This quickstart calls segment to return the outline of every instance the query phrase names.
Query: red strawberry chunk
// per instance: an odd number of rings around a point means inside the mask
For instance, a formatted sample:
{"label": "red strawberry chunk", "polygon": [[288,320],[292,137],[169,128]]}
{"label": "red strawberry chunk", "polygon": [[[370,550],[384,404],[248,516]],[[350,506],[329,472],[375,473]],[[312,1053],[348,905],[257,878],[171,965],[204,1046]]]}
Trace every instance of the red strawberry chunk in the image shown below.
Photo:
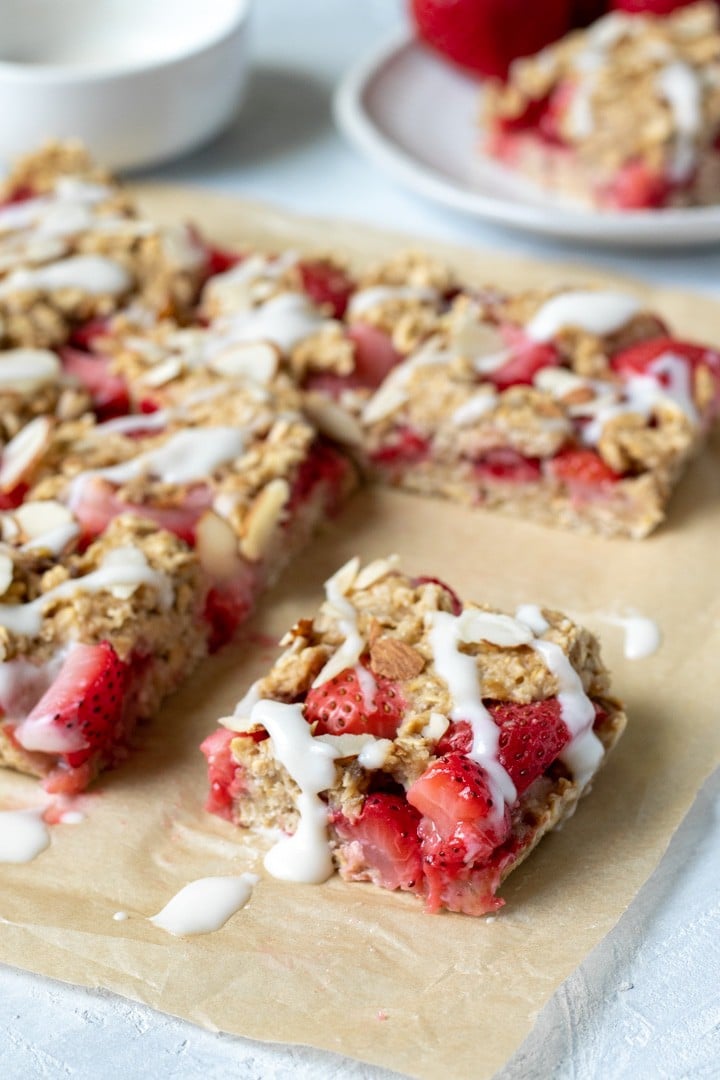
{"label": "red strawberry chunk", "polygon": [[367,701],[355,668],[347,668],[329,681],[310,690],[304,703],[304,714],[309,724],[316,724],[316,734],[363,734],[368,733],[381,738],[394,738],[404,715],[405,704],[396,683],[381,676],[373,676],[376,686],[372,701]]}
{"label": "red strawberry chunk", "polygon": [[667,15],[680,8],[695,2],[697,0],[611,0],[609,9],[635,14]]}
{"label": "red strawberry chunk", "polygon": [[[557,698],[532,703],[494,702],[487,706],[495,722],[501,729],[498,755],[500,762],[507,771],[520,795],[554,762],[571,737],[561,717],[561,709]],[[458,721],[451,724],[436,746],[435,752],[440,755],[469,753],[472,743],[472,728],[468,721]]]}
{"label": "red strawberry chunk", "polygon": [[348,336],[355,346],[355,363],[354,378],[358,380],[357,385],[373,389],[379,387],[393,368],[402,361],[402,356],[395,348],[389,335],[378,328],[363,322],[356,322],[348,327]]}
{"label": "red strawberry chunk", "polygon": [[417,464],[426,458],[430,450],[430,441],[409,427],[398,427],[392,432],[388,441],[370,455],[373,463],[384,466],[395,466]]}
{"label": "red strawberry chunk", "polygon": [[485,771],[475,762],[460,753],[452,753],[433,762],[408,790],[407,801],[423,815],[432,821],[441,837],[451,838],[459,824],[481,824],[487,822],[495,810],[494,801],[487,783]]}
{"label": "red strawberry chunk", "polygon": [[623,210],[639,210],[656,209],[665,205],[673,187],[664,173],[652,171],[644,161],[634,160],[622,166],[612,183],[601,193],[607,205]]}
{"label": "red strawberry chunk", "polygon": [[490,451],[484,455],[482,459],[474,463],[474,469],[479,477],[496,481],[522,483],[535,483],[541,478],[541,468],[539,459],[525,457],[510,447]]}
{"label": "red strawberry chunk", "polygon": [[328,260],[308,260],[300,263],[298,268],[301,276],[303,289],[310,299],[319,306],[328,306],[333,317],[338,319],[344,316],[350,298],[355,288],[354,282],[345,271]]}
{"label": "red strawberry chunk", "polygon": [[399,795],[380,793],[369,795],[365,800],[360,815],[352,821],[339,812],[330,815],[330,822],[340,840],[349,846],[343,849],[343,875],[352,879],[369,880],[386,889],[419,890],[422,880],[422,861],[418,834],[419,814]]}
{"label": "red strawberry chunk", "polygon": [[621,479],[621,475],[612,470],[594,450],[581,448],[567,448],[550,460],[549,466],[554,476],[562,481],[571,488],[581,487],[592,488],[602,488],[616,483]]}
{"label": "red strawberry chunk", "polygon": [[200,750],[207,757],[210,788],[205,807],[207,811],[225,818],[230,819],[234,800],[244,791],[244,779],[242,767],[233,757],[231,751],[231,743],[239,735],[224,728],[220,728],[207,737],[200,746]]}
{"label": "red strawberry chunk", "polygon": [[85,352],[91,351],[93,344],[97,339],[107,335],[109,328],[109,319],[99,317],[90,320],[75,328],[72,333],[69,340],[69,345]]}
{"label": "red strawberry chunk", "polygon": [[251,612],[255,596],[255,575],[250,571],[241,578],[223,581],[221,585],[210,589],[207,595],[203,614],[210,627],[208,647],[210,652],[214,653],[231,640],[240,626]]}
{"label": "red strawberry chunk", "polygon": [[659,336],[641,342],[620,351],[611,358],[612,369],[622,376],[626,376],[647,374],[650,365],[664,355],[670,354],[686,361],[692,370],[702,365],[708,367],[715,377],[720,381],[720,352],[714,349],[664,336]]}
{"label": "red strawberry chunk", "polygon": [[113,486],[104,478],[94,477],[87,480],[83,486],[79,498],[73,504],[73,510],[83,530],[83,541],[86,543],[104,532],[111,520],[123,513],[129,513],[155,522],[159,527],[173,533],[192,546],[195,541],[195,527],[200,517],[210,506],[212,499],[211,491],[204,485],[198,485],[188,491],[183,506],[163,506],[150,503],[138,504],[128,503],[119,498]]}
{"label": "red strawberry chunk", "polygon": [[452,613],[457,616],[463,611],[463,603],[453,589],[442,580],[432,577],[418,577],[411,580],[414,587],[417,587],[426,584],[436,584],[449,594],[452,602]]}
{"label": "red strawberry chunk", "polygon": [[60,350],[60,356],[65,373],[76,378],[91,396],[95,412],[101,421],[125,414],[130,410],[130,401],[126,382],[121,376],[113,374],[110,369],[110,358],[89,353],[70,347],[65,347]]}
{"label": "red strawberry chunk", "polygon": [[72,768],[82,765],[98,752],[111,747],[124,737],[123,702],[128,680],[129,668],[119,658],[109,641],[95,645],[77,644],[70,650],[57,677],[29,715],[15,729],[15,738],[27,750],[58,754]]}
{"label": "red strawberry chunk", "polygon": [[560,363],[559,353],[554,345],[544,343],[522,342],[515,346],[512,357],[502,366],[487,376],[500,391],[516,385],[532,385],[534,376],[545,367],[556,366]]}

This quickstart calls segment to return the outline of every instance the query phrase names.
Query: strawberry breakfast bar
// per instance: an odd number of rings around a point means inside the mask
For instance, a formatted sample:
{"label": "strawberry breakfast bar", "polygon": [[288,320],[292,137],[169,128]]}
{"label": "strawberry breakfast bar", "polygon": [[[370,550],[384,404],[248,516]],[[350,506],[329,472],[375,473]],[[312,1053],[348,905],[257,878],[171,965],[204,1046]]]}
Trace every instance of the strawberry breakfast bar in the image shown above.
{"label": "strawberry breakfast bar", "polygon": [[604,534],[644,537],[663,519],[672,488],[688,460],[696,453],[720,408],[720,352],[674,338],[663,322],[632,296],[598,289],[505,295],[491,291],[458,297],[420,347],[393,370],[360,412],[364,460],[372,478],[419,493],[432,494],[508,512],[540,522]]}
{"label": "strawberry breakfast bar", "polygon": [[584,30],[576,31],[532,57],[514,61],[507,82],[490,82],[483,99],[484,148],[490,155],[547,190],[593,206],[622,211],[720,203],[720,15],[715,3],[701,2],[662,16],[613,12]]}
{"label": "strawberry breakfast bar", "polygon": [[497,888],[549,830],[568,817],[624,729],[625,715],[612,695],[596,638],[561,614],[524,605],[513,617],[473,603],[463,605],[452,590],[436,579],[405,577],[390,557],[362,567],[354,558],[326,582],[326,600],[314,618],[301,618],[283,640],[286,650],[202,746],[209,762],[210,792],[207,808],[245,828],[278,828],[286,834],[266,855],[268,872],[285,880],[321,882],[336,869],[347,881],[370,881],[384,889],[409,891],[424,898],[426,910],[485,914],[503,905]]}

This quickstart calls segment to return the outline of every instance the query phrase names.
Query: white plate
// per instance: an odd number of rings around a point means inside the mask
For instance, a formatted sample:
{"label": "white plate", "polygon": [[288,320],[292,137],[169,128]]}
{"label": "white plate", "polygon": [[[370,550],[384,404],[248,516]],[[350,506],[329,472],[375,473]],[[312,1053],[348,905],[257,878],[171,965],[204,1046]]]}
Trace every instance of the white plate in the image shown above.
{"label": "white plate", "polygon": [[543,194],[479,152],[477,119],[479,104],[478,84],[441,61],[406,34],[375,51],[352,68],[339,85],[335,97],[335,117],[340,128],[354,146],[405,185],[435,201],[480,218],[555,237],[570,238],[596,244],[615,244],[663,247],[715,243],[720,239],[720,207],[615,213],[577,209]]}

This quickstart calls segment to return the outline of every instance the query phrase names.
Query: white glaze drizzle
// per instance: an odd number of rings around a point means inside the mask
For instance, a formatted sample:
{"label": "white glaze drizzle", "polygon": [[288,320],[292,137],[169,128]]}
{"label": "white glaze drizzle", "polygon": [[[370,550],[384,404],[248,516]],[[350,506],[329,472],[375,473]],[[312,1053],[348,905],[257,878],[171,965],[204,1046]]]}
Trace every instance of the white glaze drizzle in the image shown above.
{"label": "white glaze drizzle", "polygon": [[331,679],[347,668],[356,666],[366,644],[358,630],[357,611],[344,593],[344,583],[349,580],[351,584],[359,568],[360,560],[356,557],[346,564],[325,583],[326,597],[326,604],[337,617],[339,629],[344,639],[341,645],[328,660],[314,681],[313,687],[319,686]]}
{"label": "white glaze drizzle", "polygon": [[93,255],[75,255],[32,269],[18,269],[7,275],[0,283],[0,296],[6,296],[22,290],[35,290],[51,291],[63,288],[76,288],[90,295],[120,295],[128,290],[132,284],[131,276],[119,263],[105,256]]}
{"label": "white glaze drizzle", "polygon": [[580,677],[559,645],[553,642],[542,640],[534,640],[532,647],[543,659],[550,672],[555,676],[558,686],[557,696],[561,711],[561,716],[571,736],[570,741],[559,755],[560,760],[568,767],[581,790],[587,786],[604,755],[604,748],[592,729],[595,716],[594,706],[585,692]]}
{"label": "white glaze drizzle", "polygon": [[49,831],[43,819],[43,811],[38,809],[0,811],[0,863],[23,863],[30,862],[49,846],[50,840]]}
{"label": "white glaze drizzle", "polygon": [[451,417],[451,422],[458,427],[464,427],[471,426],[494,409],[499,395],[488,387],[483,391],[477,392],[455,410]]}
{"label": "white glaze drizzle", "polygon": [[675,126],[675,153],[670,172],[672,180],[683,181],[692,173],[696,159],[696,140],[702,125],[702,88],[699,78],[691,66],[683,61],[675,60],[661,69],[657,77],[657,88],[670,106]]}
{"label": "white glaze drizzle", "polygon": [[393,740],[379,738],[367,742],[358,755],[357,759],[359,764],[364,768],[370,770],[381,769],[384,765],[393,747]]}
{"label": "white glaze drizzle", "polygon": [[430,287],[403,285],[394,286],[390,285],[379,285],[369,287],[358,291],[353,294],[348,307],[348,312],[351,317],[356,317],[378,305],[389,301],[398,300],[423,301],[431,303],[438,302],[439,294],[437,290]]}
{"label": "white glaze drizzle", "polygon": [[660,628],[654,620],[637,612],[632,612],[625,616],[611,615],[603,615],[599,616],[603,621],[622,628],[624,632],[624,655],[626,659],[633,660],[644,659],[655,653],[660,646],[662,639]]}
{"label": "white glaze drizzle", "polygon": [[642,310],[640,302],[634,297],[627,294],[596,290],[579,290],[559,294],[548,300],[536,313],[525,328],[526,335],[534,342],[548,342],[564,329],[572,327],[600,336],[613,333],[620,329]]}
{"label": "white glaze drizzle", "polygon": [[[175,936],[189,936],[214,932],[222,928],[232,915],[245,906],[252,894],[253,888],[259,879],[256,875],[243,874],[235,877],[207,877],[196,880],[186,885],[155,915],[149,920],[156,926]],[[125,913],[116,913],[116,919]]]}
{"label": "white glaze drizzle", "polygon": [[92,592],[135,589],[144,583],[155,588],[162,606],[168,608],[172,602],[173,593],[172,586],[167,576],[151,568],[140,549],[128,546],[114,549],[107,554],[98,569],[83,576],[66,580],[31,601],[20,604],[0,604],[0,625],[6,627],[11,633],[33,637],[41,633],[43,609],[50,603],[73,595],[78,592]]}
{"label": "white glaze drizzle", "polygon": [[232,343],[255,343],[266,341],[273,343],[284,353],[288,353],[301,341],[329,324],[330,320],[315,308],[304,294],[285,292],[250,310],[212,323],[219,336],[216,351]]}
{"label": "white glaze drizzle", "polygon": [[542,636],[550,627],[539,606],[532,604],[523,604],[518,606],[515,615],[517,619],[527,625],[536,636]]}
{"label": "white glaze drizzle", "polygon": [[43,533],[32,538],[21,546],[20,551],[49,550],[53,555],[58,556],[80,535],[80,527],[76,522],[72,521],[54,527]]}
{"label": "white glaze drizzle", "polygon": [[120,485],[138,477],[149,476],[167,484],[187,484],[206,479],[222,466],[236,459],[242,454],[245,443],[245,433],[237,427],[189,427],[174,434],[158,447],[140,454],[120,464],[78,474],[73,480],[69,503],[72,507],[81,499],[83,486],[93,477],[104,478],[115,484]]}
{"label": "white glaze drizzle", "polygon": [[25,717],[42,697],[57,676],[67,653],[67,649],[60,649],[53,657],[42,665],[36,664],[21,656],[0,663],[0,702],[4,720],[16,721]]}
{"label": "white glaze drizzle", "polygon": [[265,867],[274,877],[295,882],[320,883],[332,875],[333,866],[328,839],[327,807],[319,795],[334,784],[336,751],[324,741],[314,738],[303,713],[302,705],[261,700],[252,708],[250,722],[264,726],[270,737],[274,754],[301,790],[296,803],[299,814],[297,829],[292,836],[284,837],[269,850],[264,861]]}

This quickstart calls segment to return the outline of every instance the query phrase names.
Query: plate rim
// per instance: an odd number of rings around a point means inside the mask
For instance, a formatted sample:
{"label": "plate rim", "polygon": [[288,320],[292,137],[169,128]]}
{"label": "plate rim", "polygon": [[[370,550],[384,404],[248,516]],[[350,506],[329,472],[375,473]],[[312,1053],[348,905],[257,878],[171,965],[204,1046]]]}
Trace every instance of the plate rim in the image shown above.
{"label": "plate rim", "polygon": [[550,237],[589,242],[599,246],[616,246],[620,243],[646,248],[711,246],[720,242],[720,207],[692,207],[661,211],[634,211],[622,213],[601,213],[587,212],[561,204],[557,215],[542,212],[547,208],[520,201],[507,201],[479,192],[469,191],[444,178],[385,135],[365,106],[364,97],[372,83],[390,62],[407,50],[423,49],[422,43],[407,29],[395,33],[361,56],[347,71],[337,84],[333,94],[333,114],[337,127],[352,146],[405,186],[438,203],[488,221]]}

